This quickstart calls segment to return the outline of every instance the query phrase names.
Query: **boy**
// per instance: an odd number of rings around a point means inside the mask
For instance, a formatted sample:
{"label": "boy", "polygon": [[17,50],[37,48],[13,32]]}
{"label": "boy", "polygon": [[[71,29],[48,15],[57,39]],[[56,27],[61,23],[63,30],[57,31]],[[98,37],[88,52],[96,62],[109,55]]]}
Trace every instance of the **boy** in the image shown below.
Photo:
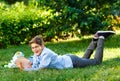
{"label": "boy", "polygon": [[[61,56],[56,54],[56,53],[49,49],[44,46],[44,42],[42,37],[40,36],[35,36],[29,43],[31,47],[33,53],[34,53],[32,61],[32,67],[30,68],[25,67],[24,69],[25,71],[36,70],[47,68],[54,68],[58,69],[71,68],[78,68],[87,66],[100,64],[102,61],[103,55],[104,39],[111,35],[116,34],[112,31],[99,31],[94,35],[93,39],[87,49],[83,57],[81,58],[77,56],[73,55],[67,55],[69,54],[63,55]],[[96,53],[95,54],[94,59],[90,59],[91,54],[93,53],[94,49],[96,49]]]}

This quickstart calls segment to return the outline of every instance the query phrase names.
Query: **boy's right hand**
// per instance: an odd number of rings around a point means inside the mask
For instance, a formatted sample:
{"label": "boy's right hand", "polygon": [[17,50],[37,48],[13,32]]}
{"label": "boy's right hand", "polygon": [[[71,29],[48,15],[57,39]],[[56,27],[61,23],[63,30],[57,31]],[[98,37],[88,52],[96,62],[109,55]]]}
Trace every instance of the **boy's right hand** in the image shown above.
{"label": "boy's right hand", "polygon": [[24,67],[23,67],[21,62],[20,61],[17,65],[20,70],[24,70]]}

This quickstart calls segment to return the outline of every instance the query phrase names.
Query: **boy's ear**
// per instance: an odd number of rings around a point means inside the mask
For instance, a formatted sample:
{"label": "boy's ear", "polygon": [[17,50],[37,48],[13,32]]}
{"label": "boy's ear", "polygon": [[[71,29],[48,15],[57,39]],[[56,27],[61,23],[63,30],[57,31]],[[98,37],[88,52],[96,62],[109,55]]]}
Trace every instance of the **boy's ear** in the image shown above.
{"label": "boy's ear", "polygon": [[44,45],[41,45],[41,48],[44,48]]}
{"label": "boy's ear", "polygon": [[44,44],[43,43],[42,48],[44,48]]}

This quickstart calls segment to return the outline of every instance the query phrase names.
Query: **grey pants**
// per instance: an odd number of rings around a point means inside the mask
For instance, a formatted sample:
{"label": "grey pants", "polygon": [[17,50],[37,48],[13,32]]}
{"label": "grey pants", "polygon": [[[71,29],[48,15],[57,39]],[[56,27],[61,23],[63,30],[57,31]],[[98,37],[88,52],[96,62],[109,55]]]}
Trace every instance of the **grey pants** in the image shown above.
{"label": "grey pants", "polygon": [[[73,67],[76,68],[83,67],[87,66],[100,64],[102,62],[103,54],[104,40],[105,39],[100,38],[96,41],[94,41],[92,40],[90,44],[86,50],[85,53],[81,59],[80,57],[73,55],[69,55],[71,58],[73,63]],[[90,59],[91,54],[92,54],[95,49],[96,49],[95,56],[94,54],[94,59]]]}

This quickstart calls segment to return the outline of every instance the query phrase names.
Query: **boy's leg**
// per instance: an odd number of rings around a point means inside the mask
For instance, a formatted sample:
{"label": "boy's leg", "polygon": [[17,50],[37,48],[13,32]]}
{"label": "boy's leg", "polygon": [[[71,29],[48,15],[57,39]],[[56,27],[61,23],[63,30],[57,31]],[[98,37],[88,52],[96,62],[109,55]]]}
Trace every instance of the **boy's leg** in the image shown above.
{"label": "boy's leg", "polygon": [[73,63],[73,67],[76,68],[83,67],[87,66],[94,65],[98,64],[102,62],[103,53],[104,39],[100,38],[99,37],[97,44],[96,51],[94,59],[78,58],[80,57],[73,55],[69,55],[71,58]]}
{"label": "boy's leg", "polygon": [[[105,32],[104,30],[103,32],[101,31],[99,32],[98,33],[97,31],[96,36],[98,36],[98,40],[97,44],[96,51],[94,58],[95,59],[93,59],[79,58],[79,57],[72,55],[70,55],[71,59],[72,59],[73,65],[74,68],[85,67],[86,66],[100,64],[102,62],[103,54],[104,40],[104,38],[106,38],[111,35],[116,34],[114,32],[108,31]],[[92,45],[92,44],[91,43],[91,45]],[[86,53],[86,55],[87,55],[87,54]]]}
{"label": "boy's leg", "polygon": [[113,31],[98,31],[98,33],[97,31],[95,35],[99,38],[98,41],[96,51],[94,58],[94,60],[98,61],[96,63],[96,64],[100,64],[102,62],[103,54],[104,40],[104,38],[106,38],[110,36],[110,35],[114,35],[116,33]]}
{"label": "boy's leg", "polygon": [[95,61],[91,59],[81,58],[77,56],[73,55],[69,55],[72,60],[73,66],[73,68],[78,68],[82,67],[80,68],[91,65],[95,65],[97,63]]}
{"label": "boy's leg", "polygon": [[95,55],[94,56],[94,60],[98,61],[96,63],[96,64],[100,64],[102,61],[103,55],[104,43],[104,37],[100,37],[98,40],[96,51]]}
{"label": "boy's leg", "polygon": [[89,59],[90,57],[97,45],[97,39],[95,42],[94,39],[93,39],[86,50],[83,56],[83,58]]}
{"label": "boy's leg", "polygon": [[84,53],[83,58],[89,59],[91,55],[96,47],[98,38],[101,36],[104,36],[102,37],[106,38],[111,35],[115,34],[115,32],[111,31],[97,31],[94,36],[92,41],[85,52],[85,55]]}

